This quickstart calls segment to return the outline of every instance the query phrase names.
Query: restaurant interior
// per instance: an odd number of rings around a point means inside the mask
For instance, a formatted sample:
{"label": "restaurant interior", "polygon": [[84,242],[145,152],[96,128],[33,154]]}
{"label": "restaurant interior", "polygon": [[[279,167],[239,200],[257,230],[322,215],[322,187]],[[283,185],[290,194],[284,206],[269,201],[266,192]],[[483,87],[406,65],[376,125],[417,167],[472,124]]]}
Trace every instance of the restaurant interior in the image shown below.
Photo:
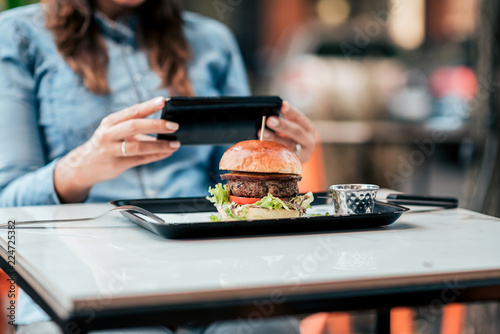
{"label": "restaurant interior", "polygon": [[[500,7],[497,0],[189,0],[182,0],[184,9],[210,17],[227,25],[235,34],[245,63],[253,95],[278,95],[306,114],[316,126],[318,143],[311,160],[304,165],[303,179],[299,185],[301,191],[324,191],[329,185],[352,183],[372,184],[410,194],[459,198],[460,207],[500,218],[500,98],[498,82],[500,78]],[[465,304],[451,304],[429,313],[430,306],[395,309],[390,333],[453,334],[500,333],[500,308],[498,302]],[[321,326],[321,333],[373,333],[375,313],[371,311],[322,314],[302,328],[303,333],[319,333],[313,326]],[[0,0],[0,11],[36,2],[28,0]]]}

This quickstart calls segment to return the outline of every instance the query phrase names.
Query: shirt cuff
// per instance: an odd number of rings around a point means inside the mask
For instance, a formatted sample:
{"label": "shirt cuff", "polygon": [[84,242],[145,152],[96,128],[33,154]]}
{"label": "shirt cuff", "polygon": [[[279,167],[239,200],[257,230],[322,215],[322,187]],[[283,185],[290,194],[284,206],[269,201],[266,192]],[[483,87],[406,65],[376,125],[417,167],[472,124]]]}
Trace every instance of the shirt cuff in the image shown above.
{"label": "shirt cuff", "polygon": [[54,173],[55,167],[59,160],[59,159],[55,159],[48,164],[36,171],[33,176],[33,180],[30,182],[33,186],[33,190],[30,196],[29,204],[22,204],[25,205],[52,205],[61,204],[60,200],[55,189],[54,178]]}
{"label": "shirt cuff", "polygon": [[19,177],[11,182],[1,193],[0,202],[0,206],[10,207],[19,206],[50,205],[61,204],[55,189],[54,182],[54,169],[59,159],[55,159],[48,164],[38,169]]}
{"label": "shirt cuff", "polygon": [[49,175],[50,174],[49,178],[51,193],[50,198],[52,202],[52,204],[61,204],[61,202],[55,189],[54,176],[55,167],[60,158],[56,158],[46,167],[51,166],[48,168],[50,171]]}

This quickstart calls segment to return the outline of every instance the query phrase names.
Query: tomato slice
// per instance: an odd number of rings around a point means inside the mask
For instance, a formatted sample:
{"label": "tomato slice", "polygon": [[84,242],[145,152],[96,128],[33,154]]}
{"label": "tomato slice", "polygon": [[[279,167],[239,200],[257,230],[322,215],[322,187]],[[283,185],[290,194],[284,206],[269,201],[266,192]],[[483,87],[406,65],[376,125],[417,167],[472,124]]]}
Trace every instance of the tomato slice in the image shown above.
{"label": "tomato slice", "polygon": [[244,205],[247,204],[253,204],[256,202],[261,200],[263,198],[255,198],[239,197],[231,195],[230,194],[229,198],[231,202],[235,202],[235,203]]}

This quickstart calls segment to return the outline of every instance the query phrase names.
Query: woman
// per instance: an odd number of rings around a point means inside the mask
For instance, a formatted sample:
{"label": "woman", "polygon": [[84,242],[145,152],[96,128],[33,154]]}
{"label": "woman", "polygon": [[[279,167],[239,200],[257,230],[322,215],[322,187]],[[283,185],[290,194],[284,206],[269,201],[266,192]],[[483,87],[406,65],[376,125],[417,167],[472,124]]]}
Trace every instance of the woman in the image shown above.
{"label": "woman", "polygon": [[[205,196],[209,185],[218,182],[218,162],[223,149],[209,146],[181,147],[179,142],[157,141],[147,134],[174,133],[179,125],[159,119],[159,112],[165,104],[165,96],[187,96],[248,95],[249,91],[243,63],[234,38],[227,28],[217,22],[192,13],[182,13],[179,0],[47,0],[43,5],[33,5],[5,12],[0,17],[0,110],[3,116],[0,125],[0,206],[48,205],[61,203],[102,202],[117,198]],[[266,133],[269,139],[283,142],[292,148],[300,147],[299,156],[303,162],[308,160],[315,146],[313,126],[305,116],[285,103],[282,111],[284,118],[270,118],[266,124],[277,134]],[[29,313],[31,322],[49,319],[35,309]]]}

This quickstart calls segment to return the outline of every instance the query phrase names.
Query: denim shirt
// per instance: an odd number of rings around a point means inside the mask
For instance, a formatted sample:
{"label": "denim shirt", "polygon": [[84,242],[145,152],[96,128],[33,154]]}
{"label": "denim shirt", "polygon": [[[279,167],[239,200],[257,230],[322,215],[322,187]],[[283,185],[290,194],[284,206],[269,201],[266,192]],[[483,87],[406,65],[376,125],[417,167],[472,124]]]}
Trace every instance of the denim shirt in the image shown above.
{"label": "denim shirt", "polygon": [[[111,113],[158,96],[169,96],[167,89],[160,87],[161,79],[151,70],[145,53],[139,48],[136,40],[134,20],[115,22],[98,13],[94,17],[105,41],[109,56],[108,75],[107,79],[112,93],[104,96],[95,95],[84,86],[81,78],[71,69],[58,52],[50,31],[46,28],[41,5],[36,4],[4,12],[0,17],[0,207],[57,204],[58,200],[53,184],[54,167],[58,159],[89,139],[98,126],[102,118]],[[218,171],[218,162],[222,149],[206,146],[190,146],[181,148],[172,156],[164,160],[131,169],[114,179],[96,184],[90,192],[87,202],[101,202],[119,198],[204,196]],[[188,65],[188,74],[197,96],[235,95],[249,95],[249,88],[244,66],[235,39],[228,29],[220,23],[193,13],[184,13],[184,32],[191,49],[192,57]],[[161,113],[157,113],[152,117],[159,118]]]}
{"label": "denim shirt", "polygon": [[[59,204],[53,183],[54,167],[58,159],[90,138],[102,119],[111,113],[158,96],[169,96],[167,89],[160,87],[161,79],[150,68],[146,55],[138,46],[135,34],[135,24],[133,19],[126,22],[112,21],[97,12],[94,16],[107,48],[109,59],[107,79],[112,93],[104,96],[98,96],[87,90],[79,76],[71,69],[58,52],[52,35],[45,25],[42,5],[36,4],[4,12],[0,17],[0,207]],[[209,185],[217,182],[218,164],[224,148],[207,146],[191,146],[180,148],[174,155],[164,160],[127,170],[117,178],[96,184],[90,191],[87,202],[101,202],[121,198],[206,196]],[[188,74],[197,96],[237,95],[249,95],[249,89],[244,65],[234,37],[226,27],[216,21],[191,13],[184,13],[184,32],[192,52],[192,57],[188,65]],[[49,319],[24,295],[20,293],[17,323],[22,324]],[[160,112],[151,117],[160,118]]]}

